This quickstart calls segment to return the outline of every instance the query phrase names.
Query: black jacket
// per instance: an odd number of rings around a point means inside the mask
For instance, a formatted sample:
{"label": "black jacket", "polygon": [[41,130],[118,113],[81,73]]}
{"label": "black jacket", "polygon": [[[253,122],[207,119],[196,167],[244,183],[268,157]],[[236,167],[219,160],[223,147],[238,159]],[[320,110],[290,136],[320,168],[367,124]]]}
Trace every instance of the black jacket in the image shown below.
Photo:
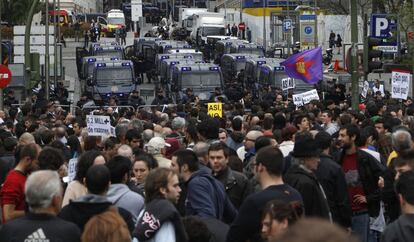
{"label": "black jacket", "polygon": [[249,181],[245,175],[239,172],[231,170],[229,167],[223,171],[218,173],[219,174],[214,174],[214,177],[221,181],[225,188],[226,192],[232,203],[238,210],[244,200],[251,192]]}
{"label": "black jacket", "polygon": [[25,241],[46,241],[75,242],[80,241],[81,234],[79,228],[74,224],[52,215],[46,214],[38,214],[28,213],[26,216],[14,219],[4,225],[0,230],[0,242]]}
{"label": "black jacket", "polygon": [[243,242],[247,241],[254,242],[259,242],[263,241],[261,234],[261,229],[262,225],[261,223],[263,211],[264,208],[269,201],[278,200],[288,203],[302,203],[302,198],[298,191],[297,191],[287,184],[282,184],[278,185],[272,185],[257,193],[249,195],[241,206],[237,217],[231,225],[227,238],[227,242]]}
{"label": "black jacket", "polygon": [[[67,221],[74,223],[78,226],[81,231],[83,231],[84,227],[90,218],[96,215],[106,211],[111,208],[113,204],[103,196],[89,194],[82,197],[75,201],[71,201],[69,204],[62,208],[61,212],[59,213],[59,217]],[[131,235],[134,228],[134,224],[131,213],[126,210],[122,208],[117,208],[119,213],[126,223]]]}
{"label": "black jacket", "polygon": [[[367,201],[367,207],[370,217],[376,217],[379,215],[380,207],[381,195],[380,190],[378,186],[378,182],[379,176],[382,176],[386,168],[380,164],[377,160],[368,153],[362,150],[357,150],[357,166],[359,175]],[[342,168],[343,158],[345,154],[343,150],[340,156],[338,161]]]}
{"label": "black jacket", "polygon": [[323,192],[315,175],[311,172],[307,171],[299,165],[293,165],[288,171],[284,178],[285,182],[294,188],[302,195],[305,211],[305,215],[311,217],[319,217],[327,219],[331,218],[330,217],[330,212],[327,200],[323,194]]}
{"label": "black jacket", "polygon": [[320,163],[317,170],[315,172],[316,177],[321,184],[325,192],[332,215],[333,221],[346,228],[351,227],[351,222],[352,212],[350,203],[348,195],[345,191],[347,190],[347,186],[344,173],[342,169],[332,158],[332,157],[321,153],[320,158]]}

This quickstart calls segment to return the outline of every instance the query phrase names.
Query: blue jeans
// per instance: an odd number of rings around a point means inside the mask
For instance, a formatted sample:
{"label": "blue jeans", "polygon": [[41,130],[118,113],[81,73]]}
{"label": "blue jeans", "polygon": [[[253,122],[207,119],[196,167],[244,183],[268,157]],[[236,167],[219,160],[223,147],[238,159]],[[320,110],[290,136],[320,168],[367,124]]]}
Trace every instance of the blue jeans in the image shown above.
{"label": "blue jeans", "polygon": [[359,238],[361,242],[368,242],[369,232],[369,216],[366,212],[366,214],[364,214],[352,216],[352,228],[353,234]]}
{"label": "blue jeans", "polygon": [[371,230],[370,229],[369,234],[368,242],[378,242],[380,241],[381,233],[381,232],[375,230]]}

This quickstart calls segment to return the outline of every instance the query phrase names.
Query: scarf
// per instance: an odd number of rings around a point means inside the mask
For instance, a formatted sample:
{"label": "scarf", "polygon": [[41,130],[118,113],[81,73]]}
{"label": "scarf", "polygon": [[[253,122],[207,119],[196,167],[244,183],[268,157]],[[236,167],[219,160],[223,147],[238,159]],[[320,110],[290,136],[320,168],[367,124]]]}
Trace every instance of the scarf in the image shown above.
{"label": "scarf", "polygon": [[142,215],[139,219],[137,226],[134,231],[133,235],[140,241],[146,241],[150,239],[155,236],[155,235],[165,222],[169,221],[173,223],[175,230],[176,241],[184,242],[188,241],[187,235],[179,213],[172,203],[165,199],[156,199],[146,204],[146,205]]}

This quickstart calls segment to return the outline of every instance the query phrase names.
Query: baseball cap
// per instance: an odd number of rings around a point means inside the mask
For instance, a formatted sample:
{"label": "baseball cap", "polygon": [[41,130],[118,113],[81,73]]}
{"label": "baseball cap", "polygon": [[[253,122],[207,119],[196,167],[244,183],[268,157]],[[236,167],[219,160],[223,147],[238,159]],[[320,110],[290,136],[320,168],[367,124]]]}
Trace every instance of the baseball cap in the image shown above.
{"label": "baseball cap", "polygon": [[154,137],[148,142],[147,147],[150,147],[154,149],[159,150],[166,147],[170,147],[171,145],[167,143],[166,142],[163,138],[159,137]]}

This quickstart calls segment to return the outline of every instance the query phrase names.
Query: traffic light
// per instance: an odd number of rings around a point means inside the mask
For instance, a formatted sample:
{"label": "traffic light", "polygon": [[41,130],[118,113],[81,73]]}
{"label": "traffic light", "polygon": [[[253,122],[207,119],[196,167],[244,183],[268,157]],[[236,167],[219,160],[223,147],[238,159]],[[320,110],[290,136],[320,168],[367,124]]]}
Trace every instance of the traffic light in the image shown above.
{"label": "traffic light", "polygon": [[379,46],[383,43],[383,40],[379,38],[371,37],[367,37],[367,39],[365,45],[365,51],[364,55],[366,59],[366,61],[364,61],[364,69],[366,73],[370,73],[374,70],[381,69],[383,65],[382,61],[379,59],[383,56],[383,51],[374,49],[374,47]]}

